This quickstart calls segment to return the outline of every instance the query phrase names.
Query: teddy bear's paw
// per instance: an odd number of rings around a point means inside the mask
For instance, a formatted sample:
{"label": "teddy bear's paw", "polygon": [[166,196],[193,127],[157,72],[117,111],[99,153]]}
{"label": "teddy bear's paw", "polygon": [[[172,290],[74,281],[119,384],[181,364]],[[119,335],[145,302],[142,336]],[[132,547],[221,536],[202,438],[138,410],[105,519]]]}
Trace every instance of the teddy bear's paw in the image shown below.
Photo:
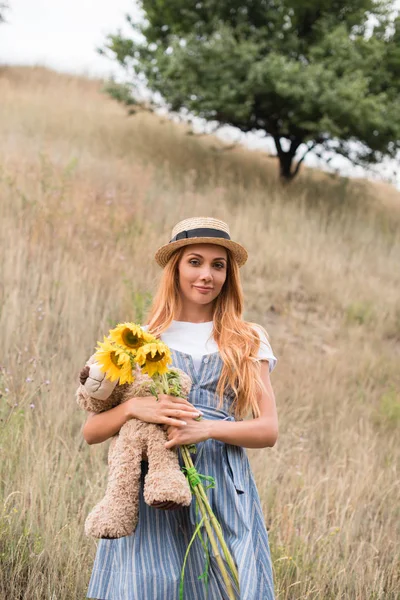
{"label": "teddy bear's paw", "polygon": [[96,538],[111,539],[119,538],[130,535],[134,532],[138,519],[138,505],[128,507],[114,501],[112,503],[105,498],[99,502],[89,514],[85,522],[85,532],[87,536],[91,536]]}
{"label": "teddy bear's paw", "polygon": [[145,501],[150,507],[154,504],[166,502],[172,502],[177,505],[190,506],[192,498],[192,493],[186,478],[182,471],[175,469],[169,470],[148,472],[145,477],[143,495]]}

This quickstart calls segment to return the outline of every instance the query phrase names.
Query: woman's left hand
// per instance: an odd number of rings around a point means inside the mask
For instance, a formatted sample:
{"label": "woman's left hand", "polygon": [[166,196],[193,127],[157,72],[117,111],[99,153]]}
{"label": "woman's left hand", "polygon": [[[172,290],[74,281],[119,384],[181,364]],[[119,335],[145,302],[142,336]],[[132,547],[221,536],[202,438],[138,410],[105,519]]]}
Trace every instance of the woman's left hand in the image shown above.
{"label": "woman's left hand", "polygon": [[199,420],[189,418],[186,425],[180,427],[172,426],[167,426],[163,428],[167,431],[168,440],[165,444],[165,448],[170,448],[177,446],[192,444],[204,441],[210,438],[209,425],[211,420],[202,418]]}

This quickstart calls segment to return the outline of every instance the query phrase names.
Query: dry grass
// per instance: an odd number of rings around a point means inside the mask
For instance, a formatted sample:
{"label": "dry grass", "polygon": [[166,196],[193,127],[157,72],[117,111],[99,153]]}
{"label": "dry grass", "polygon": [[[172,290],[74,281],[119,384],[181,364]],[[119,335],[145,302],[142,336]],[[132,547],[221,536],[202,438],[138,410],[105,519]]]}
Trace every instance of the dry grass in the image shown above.
{"label": "dry grass", "polygon": [[3,68],[0,72],[1,113],[0,118],[0,329],[3,351],[0,361],[0,599],[72,600],[85,598],[96,542],[84,537],[83,520],[105,490],[107,444],[87,447],[80,432],[85,417],[73,403],[78,371],[101,335],[121,319],[142,320],[161,271],[152,260],[155,249],[166,240],[175,221],[189,216],[210,215],[229,221],[233,236],[249,248],[250,258],[242,273],[247,304],[245,318],[265,324],[279,362],[272,378],[279,411],[280,437],[274,449],[248,450],[263,503],[273,556],[277,600],[398,599],[399,579],[399,516],[400,274],[399,193],[390,187],[359,181],[349,181],[308,170],[287,190],[277,182],[275,161],[256,151],[213,151],[221,142],[185,135],[185,128],[151,115],[127,118],[123,109],[100,92],[100,83],[36,68]]}

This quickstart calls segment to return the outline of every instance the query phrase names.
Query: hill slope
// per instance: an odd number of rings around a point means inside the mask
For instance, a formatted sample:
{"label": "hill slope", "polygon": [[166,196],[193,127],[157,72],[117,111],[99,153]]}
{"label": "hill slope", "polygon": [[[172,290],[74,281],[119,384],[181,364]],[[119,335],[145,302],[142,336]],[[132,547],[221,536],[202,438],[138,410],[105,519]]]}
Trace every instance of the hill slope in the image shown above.
{"label": "hill slope", "polygon": [[77,374],[99,338],[119,320],[142,320],[160,272],[153,260],[154,251],[167,240],[174,222],[190,216],[209,215],[228,221],[233,237],[248,247],[250,259],[241,272],[247,307],[244,318],[264,324],[279,362],[272,376],[281,431],[274,449],[248,450],[263,502],[273,556],[277,595],[280,599],[395,598],[398,587],[396,528],[399,522],[394,489],[398,459],[400,372],[400,259],[399,192],[385,185],[335,178],[308,169],[287,189],[276,180],[276,162],[263,154],[239,148],[229,153],[218,139],[186,136],[186,128],[151,114],[127,117],[122,107],[100,92],[101,82],[59,74],[40,68],[1,68],[0,73],[0,237],[0,331],[4,352],[0,368],[0,480],[2,505],[0,553],[5,568],[0,573],[0,597],[42,600],[51,588],[54,597],[66,599],[84,597],[95,546],[83,537],[83,520],[105,490],[107,444],[88,448],[80,432],[85,417],[74,405]]}

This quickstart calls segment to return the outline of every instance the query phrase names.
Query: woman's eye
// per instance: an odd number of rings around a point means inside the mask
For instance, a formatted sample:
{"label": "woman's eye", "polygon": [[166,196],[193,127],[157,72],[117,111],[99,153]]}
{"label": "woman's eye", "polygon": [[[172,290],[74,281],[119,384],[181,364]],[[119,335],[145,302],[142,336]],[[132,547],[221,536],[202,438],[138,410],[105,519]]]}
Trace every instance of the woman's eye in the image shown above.
{"label": "woman's eye", "polygon": [[[224,264],[222,263],[215,263],[215,266],[220,266],[218,267],[223,268],[224,266]],[[193,264],[193,262],[197,263],[200,262],[195,259],[192,259],[188,262],[191,264]]]}

